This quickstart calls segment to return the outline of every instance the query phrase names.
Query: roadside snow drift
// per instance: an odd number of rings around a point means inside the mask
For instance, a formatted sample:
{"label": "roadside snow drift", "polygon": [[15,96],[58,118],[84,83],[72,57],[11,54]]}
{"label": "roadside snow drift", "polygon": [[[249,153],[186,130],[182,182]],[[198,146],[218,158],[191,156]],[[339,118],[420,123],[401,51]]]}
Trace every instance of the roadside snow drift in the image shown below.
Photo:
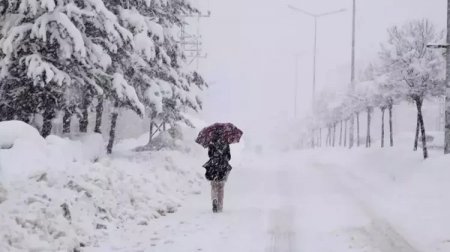
{"label": "roadside snow drift", "polygon": [[7,147],[0,150],[0,251],[78,251],[83,247],[94,247],[114,232],[133,233],[136,227],[151,225],[154,220],[171,213],[176,212],[187,195],[199,193],[201,162],[197,164],[195,152],[189,149],[182,151],[143,152],[139,153],[123,150],[108,158],[104,153],[104,141],[100,135],[81,135],[71,140],[51,135],[44,140],[31,126],[18,122],[1,122],[0,127],[0,136],[6,136],[2,141],[2,146]]}

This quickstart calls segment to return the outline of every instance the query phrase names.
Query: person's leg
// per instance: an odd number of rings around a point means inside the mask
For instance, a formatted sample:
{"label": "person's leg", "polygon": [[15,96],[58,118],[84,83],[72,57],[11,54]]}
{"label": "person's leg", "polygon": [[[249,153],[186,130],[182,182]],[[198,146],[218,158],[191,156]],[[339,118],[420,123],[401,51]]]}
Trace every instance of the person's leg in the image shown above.
{"label": "person's leg", "polygon": [[218,210],[221,211],[223,210],[224,191],[224,189],[225,181],[220,181],[222,182],[218,182]]}
{"label": "person's leg", "polygon": [[213,208],[213,212],[217,212],[218,210],[218,201],[219,203],[218,196],[218,182],[216,181],[211,181],[211,197]]}
{"label": "person's leg", "polygon": [[216,192],[215,188],[215,184],[214,181],[209,182],[211,183],[211,200],[214,200],[215,196],[215,190]]}

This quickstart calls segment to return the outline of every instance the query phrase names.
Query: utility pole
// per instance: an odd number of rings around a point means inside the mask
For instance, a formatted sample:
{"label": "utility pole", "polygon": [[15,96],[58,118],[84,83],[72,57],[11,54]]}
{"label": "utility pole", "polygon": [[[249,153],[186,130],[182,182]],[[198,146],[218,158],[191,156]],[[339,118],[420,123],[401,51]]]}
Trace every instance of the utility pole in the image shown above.
{"label": "utility pole", "polygon": [[[355,87],[355,52],[356,32],[356,0],[353,0],[352,31],[352,45],[351,66],[351,76],[350,91],[354,93]],[[354,131],[355,117],[353,113],[350,117],[349,142],[349,149],[353,148],[354,144]]]}
{"label": "utility pole", "polygon": [[450,154],[450,52],[448,48],[450,44],[450,0],[448,0],[447,11],[447,34],[446,45],[447,49],[446,58],[446,84],[445,105],[445,146],[444,150],[445,154]]}
{"label": "utility pole", "polygon": [[355,88],[355,54],[356,34],[356,0],[353,0],[353,6],[352,25],[352,47],[351,66],[351,89],[354,90]]}
{"label": "utility pole", "polygon": [[446,44],[442,45],[427,45],[427,48],[440,49],[446,49],[446,70],[445,93],[445,122],[444,133],[445,137],[444,148],[444,154],[450,154],[450,49],[449,51],[450,43],[450,0],[447,0],[447,31]]}
{"label": "utility pole", "polygon": [[299,75],[298,71],[299,63],[299,56],[297,53],[295,56],[295,76],[294,99],[294,116],[295,120],[297,118],[298,100],[298,87]]}
{"label": "utility pole", "polygon": [[[199,65],[199,60],[207,57],[207,54],[202,53],[202,43],[201,41],[202,37],[200,31],[200,18],[207,18],[211,16],[210,11],[208,11],[206,15],[200,13],[191,15],[187,15],[183,16],[181,28],[180,41],[181,47],[185,55],[188,60],[188,64],[192,64],[196,60],[196,68],[198,71]],[[188,18],[196,18],[197,25],[196,27],[196,31],[194,35],[188,33],[186,30],[187,21],[185,20]]]}
{"label": "utility pole", "polygon": [[313,78],[312,97],[312,107],[314,110],[316,99],[316,71],[317,53],[317,16],[315,16],[314,19],[314,39],[313,58]]}
{"label": "utility pole", "polygon": [[334,11],[327,12],[318,14],[314,14],[310,12],[304,10],[293,6],[292,5],[288,5],[289,8],[295,11],[311,17],[314,19],[314,35],[313,56],[313,73],[312,94],[312,98],[313,110],[314,108],[316,92],[316,73],[317,51],[317,37],[318,19],[322,17],[331,15],[339,13],[346,11],[345,9],[341,9]]}

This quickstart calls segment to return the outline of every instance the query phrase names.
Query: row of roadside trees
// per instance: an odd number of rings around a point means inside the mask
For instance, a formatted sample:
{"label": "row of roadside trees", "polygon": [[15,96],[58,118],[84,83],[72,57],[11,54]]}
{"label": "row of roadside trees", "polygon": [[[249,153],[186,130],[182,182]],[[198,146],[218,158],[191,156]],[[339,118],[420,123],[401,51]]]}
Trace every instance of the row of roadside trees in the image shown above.
{"label": "row of roadside trees", "polygon": [[350,134],[356,134],[347,129],[352,118],[356,118],[356,133],[357,145],[360,146],[360,120],[363,113],[367,116],[365,146],[369,148],[372,144],[371,129],[372,117],[375,109],[380,109],[382,118],[381,147],[385,146],[385,116],[387,112],[389,119],[389,145],[394,146],[393,123],[393,108],[400,103],[406,101],[414,105],[417,111],[415,140],[414,145],[414,150],[418,149],[420,138],[424,158],[428,158],[425,124],[422,109],[425,100],[437,97],[445,97],[445,59],[443,55],[443,51],[428,49],[428,45],[442,42],[444,38],[444,32],[439,30],[429,21],[424,19],[409,22],[400,27],[396,25],[388,30],[388,40],[382,44],[378,55],[359,78],[354,90],[349,91],[338,97],[330,93],[321,95],[321,99],[317,100],[315,106],[315,119],[312,127],[313,131],[311,142],[312,147],[320,146],[322,142],[322,134],[326,135],[325,143],[330,146],[345,145]]}
{"label": "row of roadside trees", "polygon": [[203,106],[198,94],[208,85],[197,72],[189,70],[178,37],[185,16],[200,14],[187,0],[113,0],[109,1],[95,0],[5,0],[0,6],[0,120],[20,120],[29,123],[37,116],[43,119],[41,134],[45,137],[51,133],[54,118],[61,118],[63,126],[63,133],[70,134],[72,120],[77,120],[80,132],[88,132],[89,114],[95,113],[96,117],[94,131],[100,133],[102,124],[102,115],[106,105],[111,112],[110,119],[110,138],[108,146],[108,153],[112,151],[115,135],[115,130],[120,109],[131,109],[142,117],[147,116],[155,120],[159,118],[170,125],[182,122],[189,123],[182,113],[189,109],[197,111]]}

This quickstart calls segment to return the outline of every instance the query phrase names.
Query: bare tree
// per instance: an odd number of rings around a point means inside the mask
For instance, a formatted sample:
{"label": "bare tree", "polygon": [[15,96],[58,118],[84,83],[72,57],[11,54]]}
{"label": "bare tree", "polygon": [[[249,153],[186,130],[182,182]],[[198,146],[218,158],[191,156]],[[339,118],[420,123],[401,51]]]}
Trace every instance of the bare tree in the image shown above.
{"label": "bare tree", "polygon": [[382,116],[381,121],[381,147],[384,148],[385,142],[385,114],[386,108],[387,107],[383,106],[380,108]]}
{"label": "bare tree", "polygon": [[373,108],[371,107],[367,107],[367,128],[366,143],[366,147],[369,148],[371,147],[371,141],[372,143],[371,134],[371,122],[372,118],[371,118],[373,110]]}

